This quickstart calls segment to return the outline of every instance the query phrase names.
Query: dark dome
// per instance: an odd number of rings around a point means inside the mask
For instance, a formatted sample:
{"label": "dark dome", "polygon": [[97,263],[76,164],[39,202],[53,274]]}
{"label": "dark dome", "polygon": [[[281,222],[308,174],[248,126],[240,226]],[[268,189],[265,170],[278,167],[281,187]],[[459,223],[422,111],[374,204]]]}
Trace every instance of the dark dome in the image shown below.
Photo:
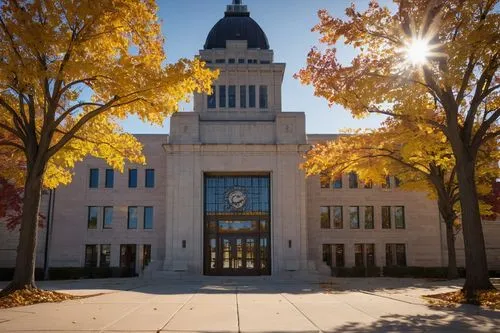
{"label": "dark dome", "polygon": [[269,49],[269,44],[266,35],[259,25],[251,18],[250,18],[248,13],[230,13],[226,12],[225,17],[219,20],[210,31],[205,42],[204,49],[226,48],[226,40],[248,40],[248,48],[265,49]]}

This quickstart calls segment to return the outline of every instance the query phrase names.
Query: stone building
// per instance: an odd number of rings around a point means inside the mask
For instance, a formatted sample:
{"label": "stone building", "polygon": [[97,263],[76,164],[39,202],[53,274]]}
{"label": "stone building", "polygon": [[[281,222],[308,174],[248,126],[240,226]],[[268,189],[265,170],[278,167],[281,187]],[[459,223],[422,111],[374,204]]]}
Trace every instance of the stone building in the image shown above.
{"label": "stone building", "polygon": [[[362,184],[354,174],[347,174],[332,183],[321,183],[319,177],[306,177],[299,168],[303,155],[314,143],[335,139],[334,135],[305,134],[305,113],[282,111],[281,88],[286,64],[275,62],[265,33],[253,19],[241,1],[234,1],[209,33],[200,56],[211,68],[220,69],[220,76],[214,84],[212,95],[195,95],[193,112],[179,112],[171,118],[170,135],[136,135],[143,144],[147,165],[127,165],[123,174],[114,171],[101,160],[89,158],[76,166],[73,183],[57,189],[53,201],[53,217],[48,239],[49,246],[45,247],[45,229],[40,230],[38,266],[43,266],[44,252],[48,250],[48,266],[53,267],[119,267],[140,273],[146,268],[151,275],[184,272],[200,275],[274,275],[316,271],[328,273],[330,267],[377,266],[446,267],[446,242],[436,203],[428,199],[425,193],[400,191],[396,177],[390,176],[385,184]],[[17,235],[1,230],[0,266],[13,267]],[[500,264],[500,251],[491,248],[488,257],[491,268]],[[485,236],[499,239],[500,229],[493,222]],[[464,261],[459,249],[459,260]],[[496,242],[488,240],[493,248]]]}

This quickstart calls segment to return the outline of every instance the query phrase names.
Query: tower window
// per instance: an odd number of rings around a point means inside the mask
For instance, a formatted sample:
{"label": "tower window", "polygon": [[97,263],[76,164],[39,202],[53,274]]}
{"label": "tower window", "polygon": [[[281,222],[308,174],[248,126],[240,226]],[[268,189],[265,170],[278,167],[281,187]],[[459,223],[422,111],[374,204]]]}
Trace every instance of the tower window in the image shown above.
{"label": "tower window", "polygon": [[220,85],[219,88],[219,105],[221,108],[225,108],[226,106],[226,86],[224,85]]}
{"label": "tower window", "polygon": [[234,58],[230,58],[229,60],[228,58],[228,63],[230,64],[234,64],[235,63],[235,59]]}
{"label": "tower window", "polygon": [[235,85],[232,85],[228,86],[228,106],[229,108],[233,108],[236,107],[236,87]]}
{"label": "tower window", "polygon": [[240,88],[240,108],[246,108],[246,85],[241,85]]}
{"label": "tower window", "polygon": [[244,64],[245,63],[245,59],[240,58],[239,60],[238,58],[238,63],[240,64]]}
{"label": "tower window", "polygon": [[212,89],[212,93],[209,95],[207,95],[207,106],[209,109],[216,108],[216,88],[217,87],[213,86],[210,88]]}
{"label": "tower window", "polygon": [[256,104],[256,89],[255,85],[250,85],[249,88],[249,107],[251,108],[255,108]]}
{"label": "tower window", "polygon": [[91,168],[93,169],[90,169],[89,182],[89,188],[97,188],[99,183],[99,169],[95,168]]}
{"label": "tower window", "polygon": [[260,63],[263,64],[270,64],[270,61],[266,60],[261,60]]}
{"label": "tower window", "polygon": [[224,64],[225,63],[225,59],[216,59],[215,63],[218,64]]}
{"label": "tower window", "polygon": [[268,90],[266,85],[261,85],[259,88],[259,107],[262,109],[267,109],[268,107]]}

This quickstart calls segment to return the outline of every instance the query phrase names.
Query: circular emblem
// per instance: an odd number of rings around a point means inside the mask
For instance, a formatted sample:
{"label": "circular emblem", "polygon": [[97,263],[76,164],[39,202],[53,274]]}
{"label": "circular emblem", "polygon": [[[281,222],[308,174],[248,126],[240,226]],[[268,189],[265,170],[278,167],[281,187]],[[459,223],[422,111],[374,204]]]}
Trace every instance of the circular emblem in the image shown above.
{"label": "circular emblem", "polygon": [[243,208],[245,204],[247,199],[246,195],[243,190],[238,189],[234,189],[230,191],[229,191],[227,195],[227,199],[231,207],[235,209],[239,209]]}

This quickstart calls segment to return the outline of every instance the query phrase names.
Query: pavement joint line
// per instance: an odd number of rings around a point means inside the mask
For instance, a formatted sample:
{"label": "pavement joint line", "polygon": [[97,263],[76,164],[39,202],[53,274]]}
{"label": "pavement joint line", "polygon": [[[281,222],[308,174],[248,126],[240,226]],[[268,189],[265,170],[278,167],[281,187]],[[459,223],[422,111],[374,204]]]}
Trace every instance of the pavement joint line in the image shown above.
{"label": "pavement joint line", "polygon": [[282,293],[279,294],[290,304],[300,313],[315,327],[318,329],[318,333],[323,333],[324,331],[313,321],[297,306],[292,302]]}
{"label": "pavement joint line", "polygon": [[[198,292],[194,293],[174,312],[163,326],[155,332],[159,333],[165,329],[166,327],[181,310],[197,295],[199,294],[199,291],[201,287],[200,285],[200,288],[198,288]],[[169,330],[164,330],[167,331]]]}
{"label": "pavement joint line", "polygon": [[354,290],[357,292],[373,296],[377,297],[384,298],[400,302],[412,305],[422,305],[422,303],[417,303],[399,299],[394,297],[386,296],[370,292],[364,291],[357,289],[359,290]]}
{"label": "pavement joint line", "polygon": [[[135,307],[134,307],[121,316],[117,319],[108,324],[103,327],[99,329],[99,332],[105,332],[107,328],[115,324],[119,321],[137,310],[143,306],[147,305],[154,297],[155,296],[151,296],[146,302],[142,303],[137,303],[139,304]],[[130,290],[125,290],[128,291]],[[125,291],[120,291],[123,292]]]}
{"label": "pavement joint line", "polygon": [[238,333],[241,333],[240,322],[239,306],[238,291],[238,286],[236,286],[236,304],[237,320]]}

